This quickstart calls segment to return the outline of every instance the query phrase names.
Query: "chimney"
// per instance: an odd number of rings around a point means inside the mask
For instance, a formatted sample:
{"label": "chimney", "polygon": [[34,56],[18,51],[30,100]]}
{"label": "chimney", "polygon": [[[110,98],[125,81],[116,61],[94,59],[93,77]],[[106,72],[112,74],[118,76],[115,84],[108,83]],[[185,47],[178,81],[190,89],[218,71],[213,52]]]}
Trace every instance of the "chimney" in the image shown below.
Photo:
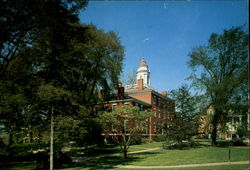
{"label": "chimney", "polygon": [[137,90],[143,90],[143,79],[138,79],[137,84]]}
{"label": "chimney", "polygon": [[122,83],[119,83],[117,89],[117,98],[120,99],[124,99],[124,86],[123,88]]}
{"label": "chimney", "polygon": [[164,91],[160,93],[164,96],[167,96],[167,92],[165,91]]}

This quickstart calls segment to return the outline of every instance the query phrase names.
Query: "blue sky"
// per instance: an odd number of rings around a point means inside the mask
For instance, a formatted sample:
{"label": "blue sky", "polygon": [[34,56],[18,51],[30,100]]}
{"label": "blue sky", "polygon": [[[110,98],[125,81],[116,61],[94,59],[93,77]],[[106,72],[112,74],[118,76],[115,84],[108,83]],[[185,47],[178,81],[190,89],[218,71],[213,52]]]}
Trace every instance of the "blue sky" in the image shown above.
{"label": "blue sky", "polygon": [[82,23],[91,23],[97,26],[97,28],[107,31],[114,31],[118,33],[122,44],[125,48],[125,55],[123,71],[124,75],[138,68],[141,59],[144,57],[148,64],[151,72],[151,85],[160,91],[176,89],[184,83],[188,83],[186,79],[189,75],[191,71],[187,66],[188,56],[192,48],[201,45],[206,45],[207,41],[212,32],[222,33],[224,29],[228,29],[234,26],[240,26],[244,25],[248,26],[248,0],[239,0],[201,1],[194,1],[190,0],[188,1],[90,1],[85,10],[80,13],[80,19]]}

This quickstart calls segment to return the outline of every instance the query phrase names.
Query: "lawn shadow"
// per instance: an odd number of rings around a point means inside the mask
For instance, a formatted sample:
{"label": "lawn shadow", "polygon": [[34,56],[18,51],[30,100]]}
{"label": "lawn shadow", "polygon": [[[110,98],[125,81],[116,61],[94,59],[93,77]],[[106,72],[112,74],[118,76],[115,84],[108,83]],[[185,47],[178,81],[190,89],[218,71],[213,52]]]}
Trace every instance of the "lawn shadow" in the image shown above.
{"label": "lawn shadow", "polygon": [[206,147],[211,145],[203,144],[202,144],[198,142],[193,142],[191,143],[181,143],[169,145],[164,145],[163,143],[163,149],[170,150],[187,150],[197,148],[201,148],[205,146]]}
{"label": "lawn shadow", "polygon": [[128,155],[128,156],[125,160],[125,157],[124,159],[121,153],[115,155],[109,154],[101,155],[103,154],[90,155],[81,157],[82,159],[82,161],[78,162],[76,162],[68,167],[70,168],[79,169],[83,168],[87,168],[91,170],[98,169],[111,169],[116,168],[121,165],[129,165],[130,163],[139,161],[145,159],[140,155],[144,155],[145,157],[156,154],[160,154],[159,153],[154,151],[152,152],[139,153]]}

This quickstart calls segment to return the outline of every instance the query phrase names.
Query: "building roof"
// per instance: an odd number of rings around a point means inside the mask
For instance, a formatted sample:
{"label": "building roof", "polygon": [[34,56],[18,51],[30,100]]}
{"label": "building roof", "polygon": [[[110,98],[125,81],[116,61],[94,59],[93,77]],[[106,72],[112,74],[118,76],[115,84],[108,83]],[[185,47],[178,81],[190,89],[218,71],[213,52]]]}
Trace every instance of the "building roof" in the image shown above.
{"label": "building roof", "polygon": [[130,96],[127,96],[126,94],[125,99],[111,100],[107,102],[104,103],[117,103],[122,102],[123,103],[128,102],[132,102],[140,104],[146,106],[151,106],[151,105],[140,100],[134,98]]}
{"label": "building roof", "polygon": [[131,89],[133,88],[129,89],[126,89],[125,92],[127,95],[132,94],[136,94],[149,93],[150,92],[154,94],[155,95],[168,100],[173,100],[168,97],[163,95],[155,90],[151,88],[146,88],[142,90],[138,90],[135,88]]}
{"label": "building roof", "polygon": [[148,67],[148,66],[144,58],[142,58],[140,65],[140,67]]}

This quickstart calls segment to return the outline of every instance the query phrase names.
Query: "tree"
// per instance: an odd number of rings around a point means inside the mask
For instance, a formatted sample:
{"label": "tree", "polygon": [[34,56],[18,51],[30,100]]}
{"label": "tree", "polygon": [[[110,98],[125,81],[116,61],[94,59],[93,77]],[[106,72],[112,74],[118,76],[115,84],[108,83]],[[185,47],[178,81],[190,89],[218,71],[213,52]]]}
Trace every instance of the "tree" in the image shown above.
{"label": "tree", "polygon": [[64,32],[70,28],[68,24],[71,23],[77,23],[79,19],[78,19],[77,15],[79,10],[83,8],[87,5],[87,0],[56,0],[50,1],[38,0],[34,1],[30,0],[9,0],[7,1],[0,1],[0,15],[1,13],[0,22],[1,27],[0,34],[0,77],[2,77],[8,65],[13,58],[21,51],[26,47],[32,46],[34,40],[36,40],[40,35],[40,33],[49,28],[52,28],[54,33],[57,33],[58,38],[61,32]]}
{"label": "tree", "polygon": [[[1,117],[10,136],[10,145],[12,142],[13,126],[17,130],[23,128],[27,128],[32,132],[34,137],[41,137],[43,133],[42,130],[46,132],[49,117],[47,112],[53,107],[57,116],[58,115],[66,116],[69,115],[75,118],[80,116],[79,112],[81,107],[89,107],[91,102],[95,102],[98,98],[97,94],[99,90],[103,90],[107,93],[114,88],[120,73],[123,59],[123,49],[116,34],[112,32],[104,33],[103,30],[99,30],[92,26],[75,25],[72,29],[80,30],[80,32],[76,31],[68,32],[72,39],[63,39],[68,42],[63,46],[50,36],[50,31],[44,31],[42,36],[33,42],[33,46],[24,48],[16,57],[11,60],[6,69],[4,78],[0,79],[0,92],[3,96],[0,100]],[[69,97],[65,98],[57,102],[57,108],[55,108],[54,103],[50,100],[53,103],[45,102],[38,94],[42,94],[52,87],[59,90],[53,90],[67,93]],[[94,123],[89,125],[88,129],[95,133],[91,127],[97,125]],[[86,114],[89,119],[95,118],[95,115]],[[45,98],[56,93],[52,93],[48,91]],[[87,126],[87,123],[79,123],[84,126]],[[84,140],[88,138],[82,136]],[[90,137],[87,139],[95,139]],[[46,90],[40,90],[41,88]]]}
{"label": "tree", "polygon": [[[101,132],[100,128],[95,116],[89,112],[90,102],[96,102],[98,99],[98,91],[102,90],[108,93],[113,89],[118,80],[122,65],[123,57],[123,48],[116,33],[112,32],[106,32],[91,25],[83,25],[79,24],[78,11],[87,5],[87,0],[55,0],[51,1],[37,0],[39,1],[22,0],[16,1],[11,0],[0,2],[0,10],[1,14],[0,21],[1,26],[0,49],[0,107],[1,121],[9,135],[9,147],[17,137],[16,133],[28,133],[30,143],[36,141],[48,144],[50,133],[57,132],[52,135],[51,144],[62,146],[62,142],[66,142],[71,139],[82,143],[86,146],[95,142],[99,139]],[[75,126],[67,126],[68,122]],[[49,122],[52,125],[50,130]],[[53,146],[50,151],[54,151]]]}
{"label": "tree", "polygon": [[[108,93],[112,90],[117,83],[121,70],[123,58],[123,48],[116,33],[112,32],[106,32],[91,25],[83,25],[79,24],[78,11],[87,5],[87,0],[60,0],[46,1],[42,0],[34,1],[25,1],[21,0],[17,1],[0,1],[0,11],[2,16],[0,18],[1,30],[0,45],[0,106],[1,122],[3,122],[9,135],[9,145],[12,144],[13,135],[17,132],[25,133],[23,129],[28,129],[27,131],[31,140],[35,139],[48,145],[49,128],[48,124],[51,123],[51,132],[57,131],[50,143],[61,144],[57,141],[67,141],[66,138],[83,142],[87,145],[98,140],[97,136],[100,136],[100,129],[96,120],[95,115],[91,115],[87,107],[91,106],[90,102],[97,102],[98,92],[102,90]],[[63,122],[70,122],[75,126],[71,127],[66,126]],[[65,131],[64,135],[58,135],[61,131]],[[76,125],[81,127],[76,129]]]}
{"label": "tree", "polygon": [[[212,123],[212,144],[215,145],[216,143],[216,139],[218,124],[225,125],[227,114],[229,110],[233,108],[237,108],[242,102],[246,101],[247,94],[238,92],[247,88],[248,80],[248,34],[239,27],[234,27],[228,30],[224,30],[223,34],[221,35],[214,33],[211,35],[207,45],[194,48],[189,55],[190,57],[188,64],[193,70],[193,72],[189,78],[192,80],[194,86],[204,90],[205,94],[206,94],[209,101],[209,105],[213,106],[215,112],[212,118],[211,125]],[[200,71],[200,75],[197,71],[198,68]]]}
{"label": "tree", "polygon": [[133,85],[137,84],[136,79],[136,70],[132,70],[134,71],[130,72],[124,76],[122,83],[123,81],[123,84],[128,85]]}
{"label": "tree", "polygon": [[198,113],[197,107],[196,96],[191,95],[190,88],[186,85],[182,85],[181,87],[176,90],[172,90],[169,94],[170,97],[175,101],[176,113],[175,118],[171,121],[167,122],[165,125],[166,135],[169,140],[174,141],[178,143],[181,143],[183,139],[184,140],[190,140],[192,136],[193,136],[197,133],[196,126],[197,128],[196,121],[196,117]]}
{"label": "tree", "polygon": [[[37,0],[39,1],[23,0],[16,1],[12,0],[0,2],[0,14],[1,12],[0,23],[1,27],[0,34],[0,93],[0,109],[1,117],[9,134],[9,145],[12,145],[12,135],[21,127],[27,125],[25,121],[25,114],[32,104],[34,99],[32,95],[37,87],[37,85],[41,83],[38,76],[34,75],[36,71],[34,71],[38,60],[34,60],[34,58],[26,60],[22,60],[21,56],[27,48],[33,47],[35,43],[47,29],[53,30],[53,36],[59,38],[66,36],[60,36],[69,32],[73,28],[69,26],[74,23],[78,23],[78,19],[77,15],[78,11],[87,5],[87,1],[70,0],[63,1],[59,0],[51,1]],[[36,58],[40,58],[38,53]],[[30,58],[26,55],[25,59]],[[17,63],[21,60],[21,64]]]}
{"label": "tree", "polygon": [[147,125],[147,121],[149,117],[152,113],[149,111],[140,111],[138,107],[129,105],[128,106],[124,105],[126,106],[119,106],[115,108],[116,109],[111,112],[105,112],[101,113],[100,118],[100,119],[102,123],[104,134],[108,136],[112,136],[112,137],[117,144],[119,144],[121,150],[123,154],[124,158],[127,158],[127,154],[131,140],[138,135],[142,134],[143,130],[143,128]]}
{"label": "tree", "polygon": [[[85,98],[82,99],[87,103],[93,102],[92,103],[96,102],[96,98],[93,96],[97,95],[97,92],[102,90],[106,93],[110,93],[111,89],[115,89],[118,82],[118,79],[122,70],[122,65],[124,53],[123,47],[120,42],[119,38],[115,32],[109,32],[105,33],[103,30],[99,29],[92,25],[85,25],[85,37],[83,43],[73,44],[78,46],[73,52],[73,56],[76,55],[83,54],[83,56],[78,58],[81,62],[84,62],[83,68],[82,70],[78,70],[82,75],[82,88],[85,92]],[[83,70],[86,72],[82,73]]]}

